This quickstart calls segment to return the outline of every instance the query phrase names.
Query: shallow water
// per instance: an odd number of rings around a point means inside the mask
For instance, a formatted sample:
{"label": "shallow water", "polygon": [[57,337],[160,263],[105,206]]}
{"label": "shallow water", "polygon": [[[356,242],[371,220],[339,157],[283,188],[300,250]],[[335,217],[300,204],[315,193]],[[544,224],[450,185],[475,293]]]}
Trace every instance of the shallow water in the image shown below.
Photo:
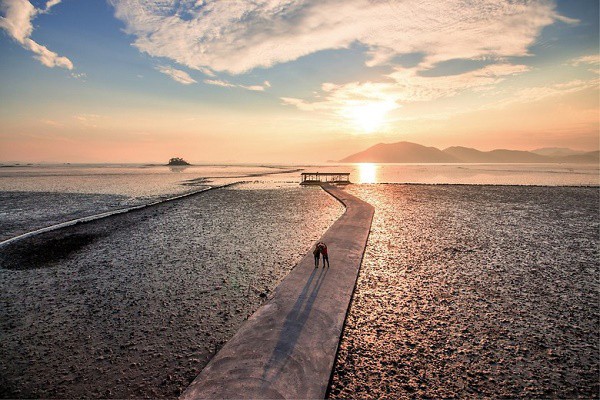
{"label": "shallow water", "polygon": [[317,170],[321,172],[342,171],[350,172],[350,180],[355,183],[369,184],[374,183],[409,183],[432,184],[517,185],[568,186],[600,186],[600,169],[599,165],[575,164],[386,164],[364,163],[362,164],[349,164],[318,166],[310,169],[310,171]]}
{"label": "shallow water", "polygon": [[[0,241],[37,229],[71,220],[137,205],[145,204],[219,185],[240,181],[247,181],[274,174],[285,176],[290,168],[251,166],[192,166],[188,167],[101,165],[83,166],[44,165],[40,166],[0,168]],[[272,183],[267,187],[275,187]]]}
{"label": "shallow water", "polygon": [[239,181],[251,181],[266,188],[295,185],[300,182],[300,170],[311,172],[349,172],[351,182],[359,183],[480,184],[509,185],[600,186],[600,171],[598,165],[566,164],[332,164],[307,166],[211,165],[180,167],[105,164],[101,165],[37,165],[0,168],[0,240],[8,239],[19,234],[69,220],[130,206],[144,204],[212,186]]}
{"label": "shallow water", "polygon": [[554,398],[595,398],[598,393],[599,356],[598,345],[599,320],[600,218],[598,211],[600,196],[597,188],[490,186],[363,185],[348,187],[349,192],[376,206],[375,217],[336,363],[330,394],[332,398]]}
{"label": "shallow water", "polygon": [[177,167],[109,164],[93,165],[39,165],[4,168],[0,168],[0,191],[80,193],[106,194],[124,196],[131,198],[153,198],[183,193],[190,190],[190,186],[203,183],[199,178],[205,178],[212,183],[221,184],[230,182],[236,178],[245,178],[286,171],[285,168],[252,165],[192,166]]}

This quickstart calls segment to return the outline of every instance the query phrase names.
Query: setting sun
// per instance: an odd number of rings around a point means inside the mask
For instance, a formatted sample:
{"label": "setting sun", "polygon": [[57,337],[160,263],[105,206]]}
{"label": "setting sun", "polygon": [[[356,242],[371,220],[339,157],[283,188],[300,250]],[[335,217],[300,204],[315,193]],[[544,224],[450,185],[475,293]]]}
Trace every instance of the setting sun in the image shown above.
{"label": "setting sun", "polygon": [[345,117],[348,118],[356,129],[365,133],[372,133],[380,129],[385,125],[387,113],[398,106],[392,101],[382,101],[378,102],[365,103],[358,105],[354,105],[346,108],[344,112]]}
{"label": "setting sun", "polygon": [[0,398],[126,399],[287,398],[305,399],[454,398],[599,398],[600,354],[599,259],[600,239],[600,0],[95,0],[0,0]]}

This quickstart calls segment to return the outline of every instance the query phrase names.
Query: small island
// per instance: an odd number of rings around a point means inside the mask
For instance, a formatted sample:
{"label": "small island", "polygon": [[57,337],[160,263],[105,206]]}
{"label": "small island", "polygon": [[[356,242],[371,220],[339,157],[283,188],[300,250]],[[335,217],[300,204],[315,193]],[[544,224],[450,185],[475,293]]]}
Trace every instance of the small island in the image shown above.
{"label": "small island", "polygon": [[175,157],[170,159],[167,165],[170,166],[185,166],[192,165],[183,159],[178,157]]}

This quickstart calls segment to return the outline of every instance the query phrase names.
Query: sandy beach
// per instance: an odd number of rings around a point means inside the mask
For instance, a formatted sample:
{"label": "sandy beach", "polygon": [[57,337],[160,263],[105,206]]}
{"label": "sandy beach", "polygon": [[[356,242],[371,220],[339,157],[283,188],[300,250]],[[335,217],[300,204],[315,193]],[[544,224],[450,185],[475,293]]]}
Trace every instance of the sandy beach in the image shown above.
{"label": "sandy beach", "polygon": [[493,186],[361,185],[348,188],[351,193],[374,205],[376,209],[372,229],[340,348],[330,391],[331,398],[548,398],[594,398],[598,397],[599,355],[598,338],[599,322],[599,241],[598,188]]}
{"label": "sandy beach", "polygon": [[215,190],[163,205],[38,236],[4,249],[0,255],[0,330],[2,337],[0,344],[0,395],[5,398],[173,398],[185,389],[215,352],[234,334],[238,327],[264,300],[280,281],[344,210],[340,204],[317,188],[286,187],[270,189],[250,184]]}

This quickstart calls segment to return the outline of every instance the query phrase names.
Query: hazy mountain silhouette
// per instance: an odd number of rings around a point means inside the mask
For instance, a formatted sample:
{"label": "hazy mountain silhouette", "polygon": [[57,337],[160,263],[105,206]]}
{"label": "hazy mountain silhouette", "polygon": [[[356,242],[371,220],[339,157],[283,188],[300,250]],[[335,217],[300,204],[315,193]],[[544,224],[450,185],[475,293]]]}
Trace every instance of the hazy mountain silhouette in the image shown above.
{"label": "hazy mountain silhouette", "polygon": [[485,152],[474,149],[461,147],[451,147],[443,151],[453,155],[462,162],[473,163],[531,163],[548,162],[548,158],[544,156],[525,151],[521,151],[500,149]]}
{"label": "hazy mountain silhouette", "polygon": [[390,144],[379,143],[367,149],[344,158],[339,162],[368,162],[391,163],[598,163],[600,159],[598,151],[588,152],[581,152],[564,148],[547,148],[535,150],[544,154],[526,151],[500,149],[489,151],[481,151],[471,148],[456,146],[441,150],[434,147],[428,147],[413,143],[404,141]]}
{"label": "hazy mountain silhouette", "polygon": [[591,152],[586,152],[582,154],[578,154],[561,157],[558,156],[559,162],[578,163],[600,163],[600,151],[593,151]]}
{"label": "hazy mountain silhouette", "polygon": [[484,152],[471,148],[457,146],[453,146],[443,150],[444,153],[449,154],[453,156],[461,162],[480,163],[487,162],[489,156]]}
{"label": "hazy mountain silhouette", "polygon": [[430,163],[453,162],[461,162],[452,155],[447,154],[436,148],[432,147],[426,147],[418,144],[407,142],[398,142],[389,144],[380,143],[371,147],[364,151],[349,156],[339,161],[342,162],[371,162],[394,163]]}
{"label": "hazy mountain silhouette", "polygon": [[586,152],[574,150],[567,148],[549,147],[547,148],[542,148],[533,150],[530,152],[537,154],[547,156],[567,156],[584,154]]}

